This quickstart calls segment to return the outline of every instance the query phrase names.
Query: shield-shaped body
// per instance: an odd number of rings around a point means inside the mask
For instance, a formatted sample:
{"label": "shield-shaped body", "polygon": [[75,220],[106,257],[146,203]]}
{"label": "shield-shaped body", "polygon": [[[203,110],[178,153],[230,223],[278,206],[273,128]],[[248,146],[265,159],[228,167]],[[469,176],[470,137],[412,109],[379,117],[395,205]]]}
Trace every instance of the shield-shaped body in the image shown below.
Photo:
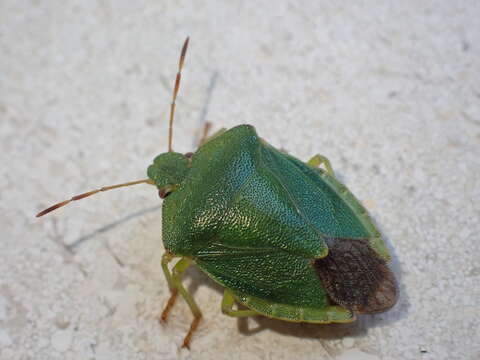
{"label": "shield-shaped body", "polygon": [[234,293],[237,301],[264,315],[285,320],[323,323],[353,321],[355,312],[368,313],[383,311],[392,306],[396,298],[395,279],[385,263],[389,260],[388,251],[366,211],[345,186],[324,170],[309,165],[272,147],[259,137],[252,126],[240,125],[208,141],[192,156],[188,172],[178,187],[163,202],[163,241],[168,253],[189,258],[214,280]]}

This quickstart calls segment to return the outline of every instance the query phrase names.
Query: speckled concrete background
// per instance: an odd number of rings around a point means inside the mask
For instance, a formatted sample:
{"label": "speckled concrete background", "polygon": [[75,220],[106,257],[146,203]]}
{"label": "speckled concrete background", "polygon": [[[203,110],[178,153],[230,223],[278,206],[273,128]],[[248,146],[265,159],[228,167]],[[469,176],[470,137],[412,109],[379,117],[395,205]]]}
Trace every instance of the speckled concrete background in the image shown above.
{"label": "speckled concrete background", "polygon": [[[0,1],[0,132],[1,136],[0,349],[0,359],[324,359],[479,359],[480,269],[479,265],[480,169],[480,1],[366,1],[348,5],[330,1],[293,2],[117,1]],[[192,318],[183,301],[177,304],[167,327],[156,322],[169,293],[161,272],[161,203],[154,189],[144,185],[99,195],[66,208],[40,220],[33,217],[37,211],[57,201],[92,188],[145,177],[145,169],[156,154],[166,150],[168,104],[180,48],[186,34],[192,36],[178,107],[174,143],[176,151],[192,151],[200,126],[207,118],[217,129],[250,122],[270,142],[305,160],[317,152],[329,157],[338,175],[369,209],[394,251],[401,292],[398,304],[388,313],[363,317],[355,325],[325,326],[291,324],[262,318],[239,321],[220,314],[221,290],[196,270],[189,271],[185,279],[206,315],[189,352],[178,348]]]}

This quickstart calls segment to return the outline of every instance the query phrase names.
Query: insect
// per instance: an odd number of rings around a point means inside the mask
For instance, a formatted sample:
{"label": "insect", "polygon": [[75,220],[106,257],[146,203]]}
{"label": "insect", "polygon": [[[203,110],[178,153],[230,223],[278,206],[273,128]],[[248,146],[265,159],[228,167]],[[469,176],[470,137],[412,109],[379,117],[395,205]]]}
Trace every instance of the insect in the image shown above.
{"label": "insect", "polygon": [[[37,218],[73,201],[82,199],[103,191],[144,183],[156,186],[163,201],[162,212],[164,253],[161,263],[171,294],[160,318],[165,322],[179,294],[186,301],[193,315],[193,320],[183,342],[184,347],[189,347],[192,335],[197,328],[202,317],[200,309],[193,297],[182,284],[182,275],[189,266],[195,265],[225,289],[220,308],[224,314],[236,317],[245,317],[259,315],[292,322],[325,323],[344,323],[354,321],[357,314],[367,314],[385,311],[395,304],[397,297],[397,288],[394,276],[388,266],[390,255],[380,234],[365,209],[346,187],[337,180],[328,159],[317,154],[306,163],[271,146],[249,125],[241,125],[228,130],[221,130],[208,138],[207,132],[196,153],[181,154],[172,150],[172,133],[176,102],[189,38],[186,38],[181,52],[170,109],[168,151],[157,156],[147,170],[147,179],[109,186],[87,192],[52,206],[38,213]],[[174,266],[169,266],[172,259],[178,259]],[[238,308],[234,304],[241,304],[246,308]]]}

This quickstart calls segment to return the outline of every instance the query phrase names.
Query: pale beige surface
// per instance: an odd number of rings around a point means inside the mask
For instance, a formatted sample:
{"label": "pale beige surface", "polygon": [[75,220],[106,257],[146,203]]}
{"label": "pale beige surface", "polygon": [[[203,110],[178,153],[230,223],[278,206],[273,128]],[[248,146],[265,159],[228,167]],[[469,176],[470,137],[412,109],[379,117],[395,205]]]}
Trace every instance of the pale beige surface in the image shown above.
{"label": "pale beige surface", "polygon": [[[480,113],[480,30],[478,1],[367,1],[354,5],[339,5],[334,1],[287,2],[123,1],[0,1],[0,131],[1,139],[0,344],[0,359],[322,359],[480,359],[479,319]],[[156,154],[165,151],[169,97],[181,43],[187,34],[192,40],[180,95],[174,143],[176,151],[192,151],[197,129],[206,118],[217,128],[252,123],[262,137],[304,160],[318,152],[329,157],[339,177],[365,203],[394,250],[401,294],[397,307],[385,314],[362,317],[359,323],[347,326],[323,326],[290,324],[261,318],[239,321],[220,314],[221,290],[197,271],[190,271],[186,280],[206,315],[189,352],[177,350],[192,318],[182,301],[173,311],[170,323],[162,328],[156,320],[169,294],[159,264],[162,252],[160,201],[154,189],[146,185],[100,195],[39,220],[33,217],[36,211],[66,197],[99,186],[145,177],[145,169]]]}

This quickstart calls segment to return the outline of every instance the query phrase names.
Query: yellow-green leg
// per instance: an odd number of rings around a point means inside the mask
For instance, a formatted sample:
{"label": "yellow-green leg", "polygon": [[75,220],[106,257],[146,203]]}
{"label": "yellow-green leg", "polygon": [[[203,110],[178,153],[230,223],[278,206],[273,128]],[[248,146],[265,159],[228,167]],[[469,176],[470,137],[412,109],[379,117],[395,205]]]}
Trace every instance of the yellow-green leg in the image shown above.
{"label": "yellow-green leg", "polygon": [[315,167],[320,167],[323,163],[328,174],[334,176],[334,174],[330,161],[324,156],[318,154],[314,156],[306,163],[309,165]]}
{"label": "yellow-green leg", "polygon": [[163,270],[172,294],[162,314],[161,319],[162,321],[166,321],[169,313],[175,302],[177,295],[180,294],[187,303],[194,317],[189,330],[184,339],[182,347],[189,348],[190,343],[193,332],[197,329],[202,316],[201,312],[193,297],[184,287],[181,281],[181,276],[191,264],[191,261],[187,258],[181,258],[174,266],[171,273],[168,268],[168,263],[175,257],[167,252],[162,258],[162,270]]}
{"label": "yellow-green leg", "polygon": [[235,299],[233,293],[227,289],[225,289],[221,305],[221,309],[223,314],[233,317],[247,317],[252,316],[259,315],[259,313],[253,310],[247,309],[249,310],[233,310],[233,306],[235,302]]}
{"label": "yellow-green leg", "polygon": [[171,293],[171,295],[163,311],[160,319],[162,322],[166,322],[170,311],[172,308],[177,298],[178,291],[173,285],[172,279],[172,275],[168,267],[168,263],[175,257],[169,253],[165,253],[162,257],[161,265]]}

